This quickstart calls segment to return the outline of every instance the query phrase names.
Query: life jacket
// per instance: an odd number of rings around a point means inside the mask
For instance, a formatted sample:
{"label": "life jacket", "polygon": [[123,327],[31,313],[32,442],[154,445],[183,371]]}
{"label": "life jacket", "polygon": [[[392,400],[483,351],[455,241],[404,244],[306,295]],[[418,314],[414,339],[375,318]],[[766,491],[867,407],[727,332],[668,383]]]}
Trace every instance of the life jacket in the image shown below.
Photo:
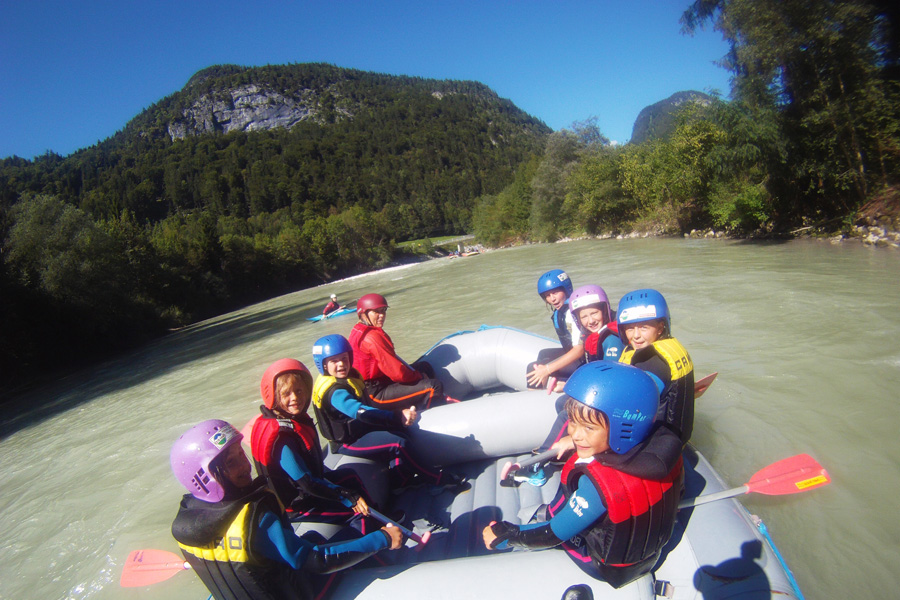
{"label": "life jacket", "polygon": [[361,350],[361,344],[366,335],[383,335],[393,345],[392,341],[388,335],[380,328],[372,326],[368,326],[362,323],[357,323],[351,331],[348,340],[353,350],[353,368],[358,371],[363,380],[384,379],[388,377],[381,371],[375,358],[368,353]]}
{"label": "life jacket", "polygon": [[564,351],[570,350],[573,346],[573,341],[571,333],[567,325],[566,318],[569,312],[569,304],[567,299],[562,307],[553,311],[551,315],[551,321]]}
{"label": "life jacket", "polygon": [[618,336],[618,330],[616,321],[612,321],[605,326],[601,331],[597,332],[591,333],[586,337],[584,342],[585,358],[586,362],[592,362],[602,360],[607,360],[615,362],[619,360],[621,341]]}
{"label": "life jacket", "polygon": [[312,401],[319,428],[326,439],[343,444],[351,444],[367,433],[375,429],[349,417],[331,405],[331,397],[336,390],[342,389],[353,395],[365,404],[368,397],[366,393],[364,383],[359,377],[359,373],[352,369],[349,378],[339,379],[332,376],[320,375],[315,382],[312,394]]}
{"label": "life jacket", "polygon": [[309,582],[300,577],[300,572],[286,565],[255,554],[253,550],[254,539],[258,532],[257,524],[262,513],[266,511],[282,516],[283,510],[276,497],[265,486],[265,481],[259,480],[250,493],[239,499],[214,503],[204,502],[188,494],[183,497],[179,511],[172,525],[172,532],[186,560],[217,600],[273,600],[284,599],[295,600],[312,598],[314,594]]}
{"label": "life jacket", "polygon": [[284,472],[279,463],[279,457],[274,455],[277,447],[281,444],[287,445],[299,455],[315,477],[322,478],[324,469],[322,452],[315,426],[309,416],[305,414],[291,418],[281,418],[265,407],[261,407],[262,415],[253,426],[251,438],[251,450],[259,474],[265,476],[280,500],[285,506],[289,506],[297,497],[299,492],[292,479]]}
{"label": "life jacket", "polygon": [[656,562],[661,550],[671,536],[677,515],[679,499],[683,482],[683,461],[681,456],[663,480],[644,479],[601,464],[597,459],[586,463],[576,463],[578,456],[572,456],[561,472],[561,481],[567,498],[571,498],[581,476],[586,474],[601,494],[608,512],[590,528],[582,533],[589,555],[602,577],[614,587],[619,587],[650,571]]}
{"label": "life jacket", "polygon": [[650,347],[636,351],[629,346],[622,354],[619,362],[636,366],[641,368],[641,364],[655,354],[664,360],[670,369],[670,381],[661,393],[657,420],[664,423],[678,434],[684,444],[689,441],[692,431],[694,416],[694,374],[692,361],[685,348],[673,337],[655,341]]}

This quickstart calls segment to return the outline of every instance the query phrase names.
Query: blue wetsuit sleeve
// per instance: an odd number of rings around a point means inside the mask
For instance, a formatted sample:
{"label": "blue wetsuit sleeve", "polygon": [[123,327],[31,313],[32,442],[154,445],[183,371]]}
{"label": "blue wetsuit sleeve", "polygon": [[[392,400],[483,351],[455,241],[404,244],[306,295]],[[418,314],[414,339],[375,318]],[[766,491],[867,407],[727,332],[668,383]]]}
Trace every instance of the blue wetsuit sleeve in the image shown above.
{"label": "blue wetsuit sleeve", "polygon": [[299,481],[305,477],[308,477],[315,482],[326,486],[336,491],[340,489],[339,487],[327,480],[314,477],[311,471],[301,457],[296,454],[289,446],[285,445],[282,447],[279,459],[279,464],[284,470],[294,481]]}
{"label": "blue wetsuit sleeve", "polygon": [[331,402],[332,406],[343,414],[352,419],[359,418],[361,410],[366,413],[367,421],[377,420],[379,421],[390,422],[395,419],[393,411],[379,409],[365,405],[356,397],[345,390],[341,389],[336,389],[331,396]]}
{"label": "blue wetsuit sleeve", "polygon": [[599,492],[587,476],[582,476],[577,489],[568,500],[564,508],[557,513],[550,521],[551,529],[556,536],[562,540],[567,540],[587,529],[606,514],[607,510]]}
{"label": "blue wetsuit sleeve", "polygon": [[602,345],[603,349],[603,359],[616,362],[622,354],[624,347],[624,345],[620,338],[614,334],[612,334],[605,337]]}
{"label": "blue wetsuit sleeve", "polygon": [[365,558],[378,551],[390,547],[387,536],[380,530],[374,532],[359,538],[337,543],[315,545],[297,536],[293,530],[270,511],[265,511],[259,518],[259,535],[254,536],[254,551],[274,561],[284,563],[295,569],[305,568],[314,572],[325,572],[342,568]]}
{"label": "blue wetsuit sleeve", "polygon": [[259,518],[259,534],[254,537],[253,548],[256,552],[274,561],[284,563],[295,569],[301,568],[314,547],[311,543],[299,537],[270,511],[265,511]]}
{"label": "blue wetsuit sleeve", "polygon": [[[588,477],[581,477],[578,488],[568,500],[565,505],[550,521],[551,530],[561,540],[567,540],[587,529],[607,512],[606,508],[598,491]],[[547,523],[536,522],[519,526],[522,531],[543,526]]]}

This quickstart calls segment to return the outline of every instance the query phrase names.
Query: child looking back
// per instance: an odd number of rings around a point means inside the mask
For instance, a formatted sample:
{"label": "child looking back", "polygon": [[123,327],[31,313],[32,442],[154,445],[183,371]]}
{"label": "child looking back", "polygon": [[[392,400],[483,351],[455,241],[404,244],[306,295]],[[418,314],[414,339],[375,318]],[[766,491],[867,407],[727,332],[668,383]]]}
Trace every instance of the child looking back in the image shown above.
{"label": "child looking back", "polygon": [[557,334],[562,348],[540,350],[536,361],[527,367],[527,387],[532,388],[544,387],[551,376],[560,379],[566,378],[579,366],[583,363],[583,346],[581,342],[581,333],[575,320],[569,309],[569,298],[573,292],[573,283],[564,270],[553,269],[540,276],[537,286],[538,294],[552,310],[551,322]]}
{"label": "child looking back", "polygon": [[657,387],[647,374],[636,368],[621,364],[602,361],[588,364],[578,369],[565,384],[566,408],[569,415],[569,432],[575,451],[565,464],[561,475],[562,493],[547,509],[551,520],[518,526],[507,522],[492,523],[483,529],[483,539],[488,549],[540,549],[563,545],[578,565],[591,575],[618,588],[651,571],[673,530],[683,478],[680,441],[669,429],[654,425],[658,401]]}
{"label": "child looking back", "polygon": [[322,451],[316,429],[308,413],[312,389],[312,377],[305,365],[295,359],[285,358],[277,361],[268,367],[261,380],[260,388],[264,403],[260,408],[262,415],[253,426],[251,437],[251,448],[259,473],[265,476],[293,520],[309,519],[324,522],[341,522],[349,520],[356,513],[368,515],[368,504],[361,494],[363,487],[357,475],[350,469],[327,470],[323,463]]}
{"label": "child looking back", "polygon": [[284,515],[282,506],[262,478],[253,479],[250,464],[241,446],[242,435],[224,420],[207,420],[190,429],[174,443],[170,456],[171,466],[176,477],[189,493],[184,495],[171,530],[187,561],[215,598],[252,598],[256,600],[286,600],[316,597],[331,582],[322,575],[347,568],[386,548],[398,549],[402,541],[400,530],[394,527],[385,527],[355,540],[321,545],[297,536]]}
{"label": "child looking back", "polygon": [[319,373],[313,389],[313,404],[319,427],[325,437],[332,442],[332,450],[347,455],[387,463],[391,487],[395,490],[422,483],[447,488],[461,486],[465,480],[453,474],[434,467],[421,460],[408,446],[407,429],[416,423],[418,416],[415,406],[392,410],[372,406],[358,372],[351,367],[353,351],[348,341],[342,335],[335,334],[321,337],[314,343],[312,354]]}
{"label": "child looking back", "polygon": [[658,419],[679,436],[684,445],[688,442],[692,432],[694,416],[694,375],[692,361],[687,351],[671,334],[671,319],[667,304],[662,294],[654,289],[640,289],[626,294],[619,303],[617,320],[620,334],[627,343],[619,362],[633,365],[649,373],[661,390]]}
{"label": "child looking back", "polygon": [[424,362],[409,365],[398,356],[390,336],[383,330],[389,305],[381,294],[370,293],[363,296],[357,302],[358,323],[354,326],[349,336],[349,342],[353,350],[353,366],[360,374],[365,384],[366,392],[377,406],[395,410],[415,406],[420,410],[443,404],[450,400],[444,395],[442,382],[435,376],[429,364]]}
{"label": "child looking back", "polygon": [[602,360],[618,361],[619,357],[624,345],[618,335],[617,323],[612,317],[612,312],[607,294],[600,286],[592,285],[586,285],[575,290],[569,300],[570,309],[578,324],[583,337],[583,344],[586,362],[592,362]]}

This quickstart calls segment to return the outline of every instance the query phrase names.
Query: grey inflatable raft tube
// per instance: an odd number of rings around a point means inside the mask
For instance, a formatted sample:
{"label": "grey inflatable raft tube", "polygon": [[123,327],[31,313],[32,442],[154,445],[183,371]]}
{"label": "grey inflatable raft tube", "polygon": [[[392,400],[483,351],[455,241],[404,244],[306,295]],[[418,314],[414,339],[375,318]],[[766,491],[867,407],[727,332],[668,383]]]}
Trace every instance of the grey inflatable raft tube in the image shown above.
{"label": "grey inflatable raft tube", "polygon": [[[556,394],[548,395],[545,390],[525,391],[525,369],[540,349],[555,346],[546,338],[508,328],[486,328],[445,338],[425,354],[450,394],[466,401],[424,411],[412,443],[431,460],[470,477],[471,489],[457,494],[447,491],[435,495],[427,488],[414,488],[394,496],[386,488],[383,468],[368,462],[344,457],[330,457],[358,471],[381,507],[406,511],[406,525],[420,534],[432,530],[432,537],[424,549],[416,550],[411,542],[399,551],[379,553],[383,566],[344,571],[333,598],[454,600],[498,597],[557,600],[570,585],[588,584],[595,599],[654,599],[656,580],[669,582],[674,599],[685,600],[740,598],[798,598],[791,578],[742,505],[733,498],[681,511],[674,534],[655,572],[617,590],[583,572],[562,548],[528,552],[490,552],[483,547],[480,531],[493,520],[506,520],[516,524],[528,522],[540,505],[551,501],[559,486],[559,468],[547,466],[548,483],[539,487],[523,483],[515,488],[499,486],[499,474],[506,462],[526,458],[544,439],[555,416]],[[689,446],[685,452],[686,498],[729,488],[702,455]]]}

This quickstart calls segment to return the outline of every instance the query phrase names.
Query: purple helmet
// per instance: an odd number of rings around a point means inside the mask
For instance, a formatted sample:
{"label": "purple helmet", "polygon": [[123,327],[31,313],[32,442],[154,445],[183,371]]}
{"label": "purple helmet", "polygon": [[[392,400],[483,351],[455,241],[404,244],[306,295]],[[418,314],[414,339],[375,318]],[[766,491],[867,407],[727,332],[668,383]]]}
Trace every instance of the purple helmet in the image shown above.
{"label": "purple helmet", "polygon": [[230,447],[241,442],[244,436],[226,421],[214,419],[201,422],[182,435],[173,445],[170,456],[172,470],[179,482],[195,497],[206,502],[219,502],[224,496],[225,490],[212,474],[210,466],[217,459]]}
{"label": "purple helmet", "polygon": [[611,319],[610,314],[609,300],[607,295],[603,289],[596,285],[585,285],[575,290],[569,298],[569,304],[571,312],[577,319],[579,310],[586,307],[596,305],[601,309],[604,315],[604,323],[609,323]]}

